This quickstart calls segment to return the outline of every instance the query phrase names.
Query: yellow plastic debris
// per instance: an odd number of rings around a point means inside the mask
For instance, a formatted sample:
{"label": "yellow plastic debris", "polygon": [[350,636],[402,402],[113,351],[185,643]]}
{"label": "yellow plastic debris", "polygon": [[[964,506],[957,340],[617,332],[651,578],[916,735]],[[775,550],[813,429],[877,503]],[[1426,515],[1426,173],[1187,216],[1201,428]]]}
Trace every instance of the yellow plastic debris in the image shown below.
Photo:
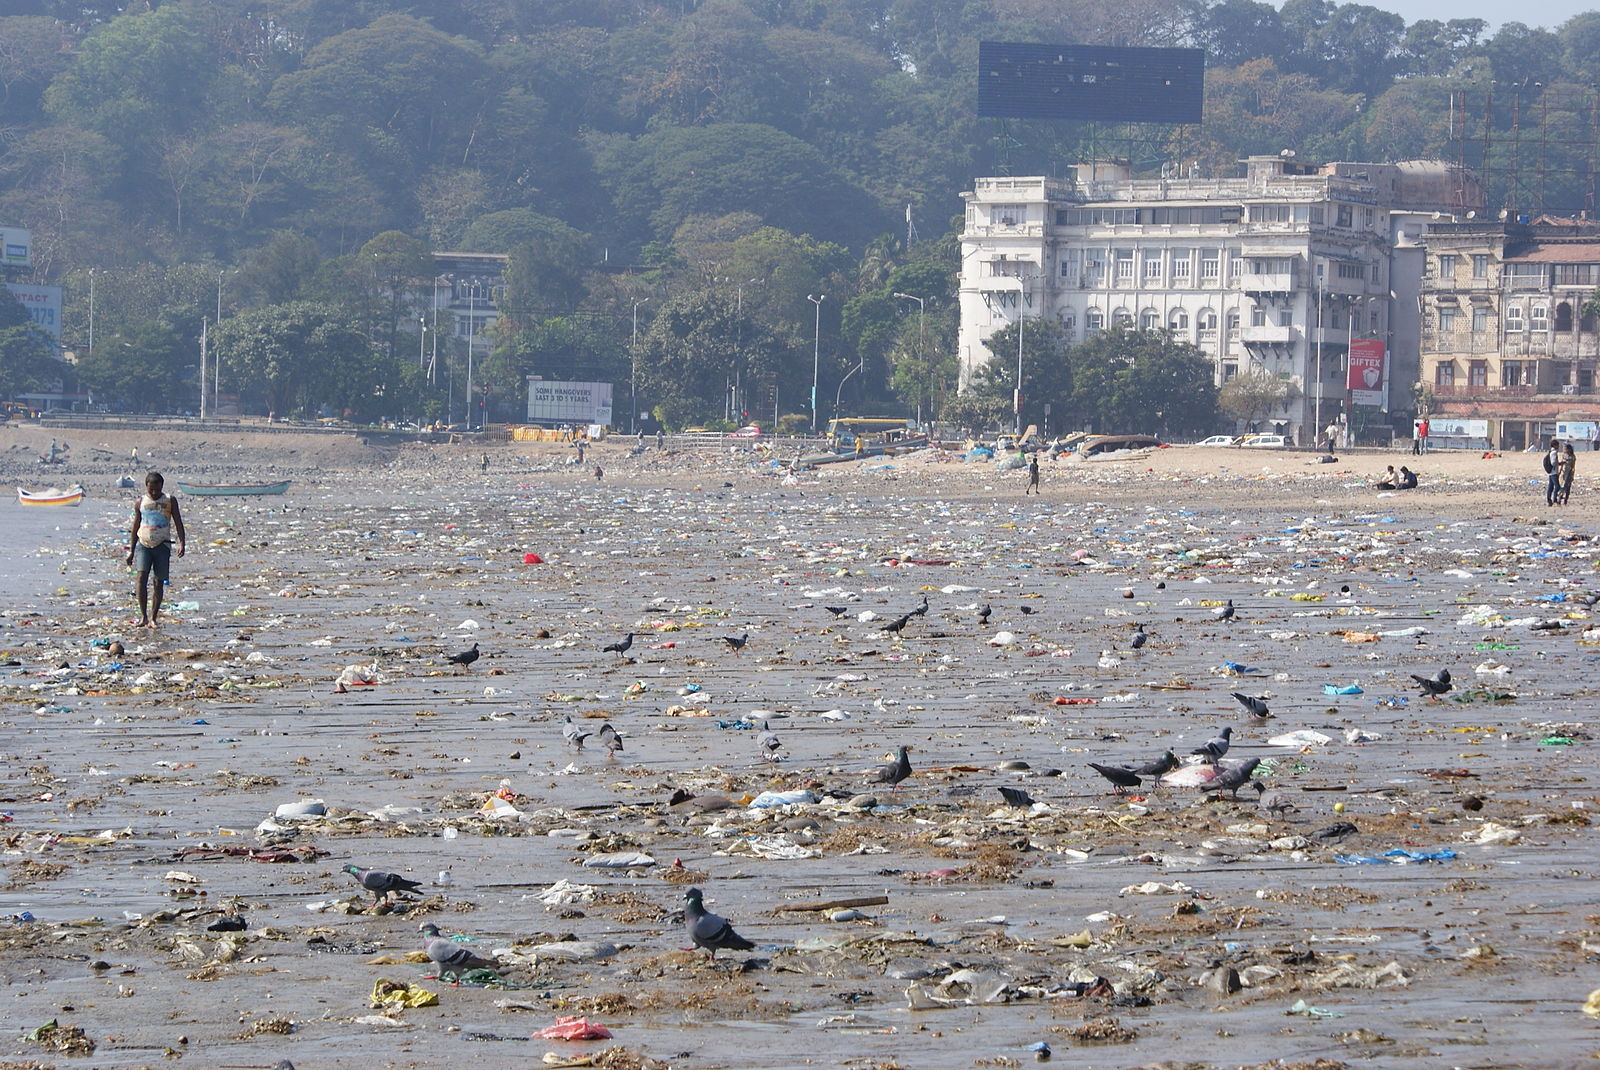
{"label": "yellow plastic debris", "polygon": [[380,1009],[389,1008],[410,1009],[437,1005],[439,1001],[437,994],[422,987],[395,980],[380,978],[374,984],[370,998],[371,1006]]}

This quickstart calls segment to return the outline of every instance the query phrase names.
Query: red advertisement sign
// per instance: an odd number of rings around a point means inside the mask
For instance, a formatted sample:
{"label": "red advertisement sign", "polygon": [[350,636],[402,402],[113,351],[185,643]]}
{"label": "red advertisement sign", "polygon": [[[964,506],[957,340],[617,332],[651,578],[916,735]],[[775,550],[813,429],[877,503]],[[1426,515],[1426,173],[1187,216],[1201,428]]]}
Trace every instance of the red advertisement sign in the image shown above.
{"label": "red advertisement sign", "polygon": [[1353,396],[1352,400],[1357,404],[1382,405],[1384,380],[1385,342],[1380,339],[1352,339],[1349,348],[1348,375],[1347,387]]}

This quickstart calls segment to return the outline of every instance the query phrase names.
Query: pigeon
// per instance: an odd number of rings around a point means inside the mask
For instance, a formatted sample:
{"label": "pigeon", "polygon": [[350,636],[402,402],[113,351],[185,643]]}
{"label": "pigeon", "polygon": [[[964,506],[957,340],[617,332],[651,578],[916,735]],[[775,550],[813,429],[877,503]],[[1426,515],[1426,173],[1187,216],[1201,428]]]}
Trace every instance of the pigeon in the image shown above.
{"label": "pigeon", "polygon": [[602,724],[594,734],[598,742],[606,748],[609,757],[613,757],[624,749],[622,739],[620,735],[609,722]]}
{"label": "pigeon", "polygon": [[576,750],[583,750],[584,740],[594,733],[573,721],[569,714],[565,719],[565,725],[563,729],[564,740]]}
{"label": "pigeon", "polygon": [[1033,806],[1035,801],[1028,792],[1022,789],[999,785],[998,790],[1007,805],[1018,808],[1028,808]]}
{"label": "pigeon", "polygon": [[479,645],[475,642],[470,649],[449,655],[446,660],[450,663],[464,667],[468,667],[480,657]]}
{"label": "pigeon", "polygon": [[1019,606],[1020,612],[1025,615],[1031,615],[1038,611],[1033,607],[1025,605]]}
{"label": "pigeon", "polygon": [[482,969],[498,970],[499,965],[495,960],[484,958],[440,935],[438,927],[432,923],[424,923],[421,927],[424,950],[438,968],[438,979],[443,980],[454,974],[453,984],[460,985],[462,971]]}
{"label": "pigeon", "polygon": [[685,925],[694,947],[707,949],[713,961],[717,950],[749,951],[753,949],[755,945],[738,934],[727,920],[704,909],[701,889],[691,888],[685,892]]}
{"label": "pigeon", "polygon": [[1192,755],[1201,756],[1215,765],[1227,752],[1230,746],[1232,727],[1224,727],[1218,735],[1191,752]]}
{"label": "pigeon", "polygon": [[1270,709],[1266,701],[1261,698],[1247,695],[1242,693],[1235,692],[1231,695],[1255,718],[1263,719],[1272,717]]}
{"label": "pigeon", "polygon": [[903,630],[911,618],[912,614],[908,613],[882,626],[880,631],[893,633],[897,635],[901,634]]}
{"label": "pigeon", "polygon": [[392,893],[416,893],[420,887],[420,882],[409,879],[398,874],[378,870],[364,869],[354,865],[346,865],[344,871],[355,876],[362,887],[373,893],[375,903],[386,901]]}
{"label": "pigeon", "polygon": [[634,633],[629,632],[623,639],[611,644],[606,645],[602,649],[603,652],[614,652],[621,656],[625,656],[627,652],[631,647],[634,639]]}
{"label": "pigeon", "polygon": [[206,927],[207,931],[214,932],[234,932],[245,931],[248,927],[247,919],[242,915],[234,913],[224,915]]}
{"label": "pigeon", "polygon": [[721,641],[725,643],[730,651],[737,655],[742,651],[746,644],[748,639],[748,631],[738,636],[722,636]]}
{"label": "pigeon", "polygon": [[986,628],[988,620],[992,613],[992,609],[990,604],[986,603],[978,609],[977,614],[981,626]]}
{"label": "pigeon", "polygon": [[1424,694],[1431,698],[1436,698],[1452,690],[1451,675],[1448,669],[1441,669],[1434,678],[1429,678],[1411,673],[1411,678],[1420,685]]}
{"label": "pigeon", "polygon": [[926,616],[930,608],[926,593],[923,593],[920,605],[912,610],[907,616]]}
{"label": "pigeon", "polygon": [[1144,625],[1138,622],[1135,626],[1135,631],[1131,639],[1131,648],[1136,650],[1142,648],[1148,640],[1148,637],[1144,630]]}
{"label": "pigeon", "polygon": [[1238,789],[1251,780],[1261,759],[1255,757],[1239,764],[1223,768],[1218,776],[1204,786],[1205,791],[1228,791],[1236,800]]}
{"label": "pigeon", "polygon": [[770,730],[767,723],[764,719],[761,723],[761,731],[757,738],[757,742],[762,751],[764,758],[769,761],[777,761],[777,752],[783,747],[778,735]]}
{"label": "pigeon", "polygon": [[1169,750],[1159,758],[1145,763],[1132,769],[1133,773],[1141,777],[1154,777],[1158,778],[1175,769],[1181,764],[1175,753]]}
{"label": "pigeon", "polygon": [[1297,808],[1281,792],[1274,790],[1268,790],[1260,780],[1251,780],[1251,785],[1258,793],[1257,807],[1271,816],[1280,818],[1287,812]]}
{"label": "pigeon", "polygon": [[1229,598],[1224,606],[1218,607],[1213,611],[1213,618],[1219,621],[1224,621],[1234,619],[1236,612],[1233,602]]}
{"label": "pigeon", "polygon": [[1118,766],[1101,765],[1090,761],[1089,766],[1112,784],[1117,794],[1124,794],[1127,789],[1141,786],[1142,782],[1141,776],[1134,770]]}
{"label": "pigeon", "polygon": [[823,608],[835,618],[839,618],[849,611],[849,607],[843,606],[824,606]]}
{"label": "pigeon", "polygon": [[895,761],[881,766],[874,771],[873,778],[875,783],[894,785],[894,790],[898,790],[898,785],[910,775],[912,769],[907,756],[908,746],[902,745],[897,748]]}

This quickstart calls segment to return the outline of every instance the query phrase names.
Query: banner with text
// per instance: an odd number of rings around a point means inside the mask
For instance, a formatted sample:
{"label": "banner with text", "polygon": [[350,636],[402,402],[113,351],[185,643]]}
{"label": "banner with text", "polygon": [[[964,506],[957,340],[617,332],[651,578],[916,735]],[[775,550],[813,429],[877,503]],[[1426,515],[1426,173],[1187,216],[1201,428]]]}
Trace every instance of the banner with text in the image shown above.
{"label": "banner with text", "polygon": [[1354,339],[1350,341],[1347,389],[1351,392],[1352,404],[1378,407],[1385,405],[1384,389],[1385,342],[1380,339]]}
{"label": "banner with text", "polygon": [[31,267],[31,232],[26,228],[0,227],[0,262],[7,266],[24,268]]}
{"label": "banner with text", "polygon": [[529,378],[527,420],[531,423],[566,423],[607,425],[611,422],[613,386],[610,382],[565,382]]}
{"label": "banner with text", "polygon": [[34,324],[59,341],[61,334],[62,288],[54,286],[40,286],[20,284],[7,284],[7,289],[28,309]]}

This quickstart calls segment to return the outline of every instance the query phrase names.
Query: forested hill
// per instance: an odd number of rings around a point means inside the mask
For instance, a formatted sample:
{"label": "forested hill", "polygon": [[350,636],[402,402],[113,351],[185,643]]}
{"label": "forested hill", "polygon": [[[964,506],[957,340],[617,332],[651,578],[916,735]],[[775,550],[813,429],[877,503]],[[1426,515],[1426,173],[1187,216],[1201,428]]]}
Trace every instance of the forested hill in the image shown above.
{"label": "forested hill", "polygon": [[[808,240],[816,288],[834,282],[826,330],[838,333],[844,301],[904,262],[907,213],[924,242],[947,236],[974,174],[1057,173],[1096,146],[1151,170],[1171,162],[1207,175],[1228,171],[1242,155],[1292,148],[1308,159],[1486,158],[1492,198],[1538,196],[1552,212],[1585,208],[1584,174],[1594,150],[1595,85],[1600,84],[1600,12],[1543,30],[1511,21],[1490,35],[1481,20],[1411,23],[1372,6],[1289,0],[1281,9],[1246,0],[704,0],[171,0],[119,5],[86,0],[10,0],[0,21],[0,224],[31,227],[36,265],[27,280],[83,288],[88,269],[141,275],[146,305],[187,293],[199,319],[199,278],[209,275],[233,308],[328,294],[328,268],[386,232],[401,232],[436,250],[506,252],[537,245],[523,278],[527,321],[593,304],[585,275],[650,270],[660,285],[685,276],[732,278],[725,247],[762,230],[772,241]],[[1203,126],[1153,129],[979,120],[973,113],[979,40],[1201,46],[1210,55]],[[811,328],[803,281],[771,309],[770,321]],[[238,267],[243,276],[222,288],[217,274]],[[106,315],[136,298],[109,296]]]}

